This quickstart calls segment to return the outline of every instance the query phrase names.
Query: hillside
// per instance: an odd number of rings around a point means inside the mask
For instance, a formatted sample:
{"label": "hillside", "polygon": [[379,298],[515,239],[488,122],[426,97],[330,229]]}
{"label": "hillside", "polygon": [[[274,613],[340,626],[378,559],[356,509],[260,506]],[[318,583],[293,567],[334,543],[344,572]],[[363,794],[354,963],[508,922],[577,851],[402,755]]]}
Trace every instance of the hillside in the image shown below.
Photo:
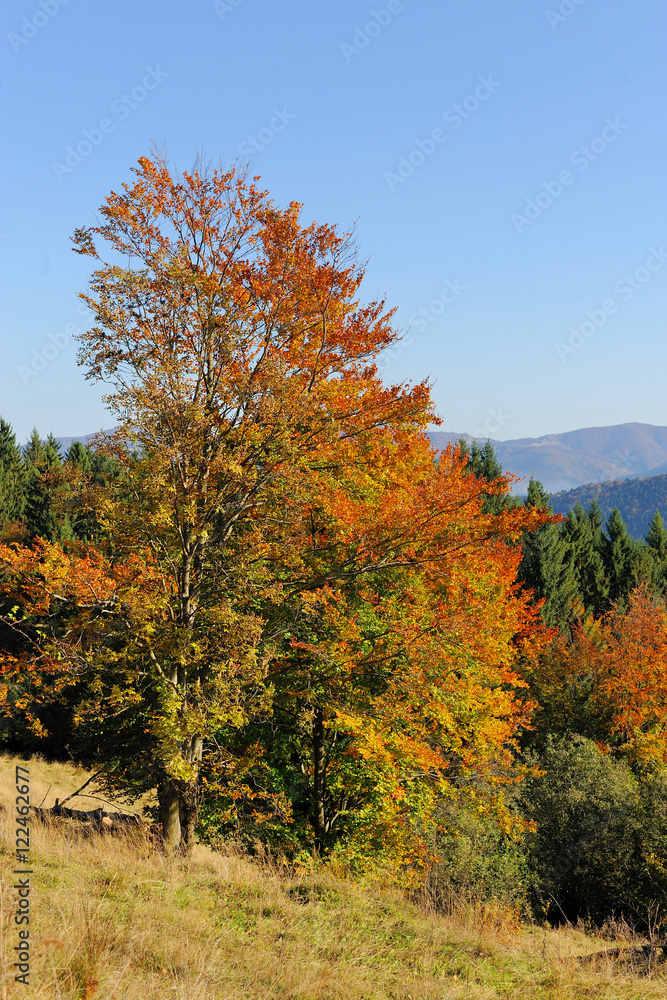
{"label": "hillside", "polygon": [[590,483],[568,491],[555,494],[552,498],[554,512],[566,515],[579,501],[586,509],[594,499],[598,502],[606,517],[617,506],[632,536],[639,539],[646,534],[652,517],[657,509],[667,522],[667,473],[646,478],[598,483]]}
{"label": "hillside", "polygon": [[[3,756],[0,767],[2,842],[0,856],[3,897],[3,933],[0,939],[0,989],[3,998],[153,1000],[170,997],[192,1000],[423,1000],[548,1000],[591,998],[614,1000],[667,997],[665,974],[620,968],[610,957],[581,964],[576,957],[611,949],[614,943],[566,927],[559,930],[517,925],[512,915],[481,908],[460,913],[457,918],[438,915],[403,899],[397,892],[351,885],[306,865],[289,871],[266,859],[252,861],[232,851],[225,854],[198,847],[192,861],[167,861],[144,841],[95,835],[79,839],[72,831],[44,827],[33,819],[31,831],[31,967],[29,987],[13,982],[16,930],[11,916],[18,899],[13,859],[14,760]],[[32,798],[47,805],[83,784],[85,773],[69,767],[28,760]]]}
{"label": "hillside", "polygon": [[[540,480],[550,493],[570,490],[585,484],[649,475],[658,475],[667,471],[667,427],[636,423],[629,423],[605,427],[594,427],[541,437],[492,442],[504,470],[515,474],[527,481],[531,475]],[[430,437],[435,446],[441,448],[465,435],[448,432],[431,432]]]}

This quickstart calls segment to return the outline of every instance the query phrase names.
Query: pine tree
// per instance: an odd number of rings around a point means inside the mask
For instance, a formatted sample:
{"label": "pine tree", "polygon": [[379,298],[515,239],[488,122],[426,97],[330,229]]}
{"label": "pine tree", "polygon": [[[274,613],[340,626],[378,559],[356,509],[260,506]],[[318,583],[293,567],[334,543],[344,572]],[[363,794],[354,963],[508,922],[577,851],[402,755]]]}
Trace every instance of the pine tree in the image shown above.
{"label": "pine tree", "polygon": [[630,537],[632,550],[630,576],[628,593],[639,586],[643,586],[654,594],[658,595],[662,593],[663,587],[658,567],[650,549],[643,541]]}
{"label": "pine tree", "polygon": [[31,537],[39,536],[48,540],[62,540],[73,537],[67,517],[59,523],[53,513],[51,489],[48,479],[48,473],[61,467],[60,446],[51,433],[44,442],[34,427],[24,453],[24,465],[26,473],[26,500],[25,515],[26,527]]}
{"label": "pine tree", "polygon": [[[559,525],[545,524],[536,531],[525,533],[523,541],[523,558],[519,570],[519,578],[525,587],[533,590],[536,599],[545,599],[540,615],[547,625],[564,628],[571,616],[577,601],[578,593],[572,547],[568,543]],[[525,505],[552,511],[550,496],[540,482],[531,478]]]}
{"label": "pine tree", "polygon": [[476,441],[473,443],[473,447],[471,453],[471,464],[474,472],[479,478],[483,478],[490,482],[497,478],[503,474],[502,466],[498,459],[490,440],[487,440],[483,447],[479,448]]}
{"label": "pine tree", "polygon": [[590,547],[587,553],[587,559],[584,566],[581,584],[583,602],[592,612],[596,617],[603,613],[607,610],[610,601],[609,580],[604,558],[605,538],[603,531],[605,519],[604,513],[596,500],[593,500],[586,515],[590,534]]}
{"label": "pine tree", "polygon": [[14,432],[9,424],[0,417],[0,528],[11,522],[20,521],[24,514],[26,499],[26,486],[25,473],[20,449],[17,445]]}
{"label": "pine tree", "polygon": [[60,453],[60,444],[51,432],[44,443],[45,459],[46,468],[53,468],[62,465],[62,459]]}
{"label": "pine tree", "polygon": [[645,537],[645,548],[652,565],[652,582],[653,588],[663,594],[667,589],[667,530],[660,514],[657,509],[650,523],[648,532]]}
{"label": "pine tree", "polygon": [[597,616],[604,612],[608,606],[609,588],[602,553],[604,538],[601,528],[603,516],[598,504],[593,504],[589,512],[578,502],[570,513],[563,529],[564,538],[571,549],[571,555],[578,594],[585,611]]}
{"label": "pine tree", "polygon": [[93,460],[91,451],[86,445],[79,441],[74,441],[67,452],[66,457],[66,461],[71,463],[76,466],[85,474],[91,473],[93,468]]}
{"label": "pine tree", "polygon": [[30,437],[24,451],[25,463],[30,467],[36,467],[44,463],[45,457],[45,445],[40,436],[36,427],[33,427]]}
{"label": "pine tree", "polygon": [[658,562],[662,565],[667,561],[667,529],[665,529],[663,519],[657,509],[650,523],[648,532],[645,537],[645,542]]}
{"label": "pine tree", "polygon": [[604,559],[609,588],[609,599],[611,603],[626,599],[632,588],[634,581],[634,573],[636,561],[635,548],[619,510],[615,507],[609,517],[606,527],[606,534],[604,546]]}
{"label": "pine tree", "polygon": [[597,543],[601,540],[605,521],[604,513],[596,499],[593,499],[588,509],[587,516],[593,536]]}
{"label": "pine tree", "polygon": [[529,483],[526,500],[526,506],[534,507],[537,509],[552,511],[552,504],[550,495],[545,489],[540,480],[535,479],[531,476]]}
{"label": "pine tree", "polygon": [[[503,470],[490,440],[487,440],[482,448],[475,439],[469,446],[464,439],[460,439],[458,443],[463,457],[467,459],[466,468],[479,479],[491,482],[503,475]],[[521,506],[520,498],[509,495],[501,496],[493,495],[486,497],[483,506],[483,512],[497,514],[509,509]]]}

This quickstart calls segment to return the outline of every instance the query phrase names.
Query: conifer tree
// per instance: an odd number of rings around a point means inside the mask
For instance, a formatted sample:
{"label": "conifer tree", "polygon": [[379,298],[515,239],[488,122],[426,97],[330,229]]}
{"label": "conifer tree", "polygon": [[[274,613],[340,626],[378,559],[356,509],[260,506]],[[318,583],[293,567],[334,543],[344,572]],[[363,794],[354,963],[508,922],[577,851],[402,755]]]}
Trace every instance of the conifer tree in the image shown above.
{"label": "conifer tree", "polygon": [[667,559],[667,531],[665,528],[663,520],[657,509],[650,523],[648,531],[645,538],[646,545],[651,549],[654,556],[662,565]]}
{"label": "conifer tree", "polygon": [[61,448],[60,444],[52,433],[50,431],[45,442],[45,456],[47,467],[54,467],[60,465],[62,462],[62,458],[60,452]]}
{"label": "conifer tree", "polygon": [[93,463],[92,454],[90,450],[86,445],[79,441],[73,441],[66,454],[66,461],[71,463],[76,466],[86,474],[92,473]]}
{"label": "conifer tree", "polygon": [[498,459],[493,446],[488,439],[482,448],[474,440],[471,451],[470,464],[476,476],[483,478],[490,482],[497,478],[503,474],[502,466]]}
{"label": "conifer tree", "polygon": [[590,534],[590,548],[584,570],[582,582],[584,604],[597,616],[603,613],[608,607],[611,599],[609,593],[609,580],[604,559],[605,538],[603,530],[605,519],[604,513],[595,498],[590,505],[587,515]]}
{"label": "conifer tree", "polygon": [[24,513],[26,498],[26,482],[21,452],[16,442],[15,435],[10,425],[0,417],[0,528],[9,523],[21,520]]}
{"label": "conifer tree", "polygon": [[27,467],[36,467],[42,464],[45,459],[45,445],[40,436],[36,427],[33,427],[30,437],[24,450],[24,456]]}
{"label": "conifer tree", "polygon": [[60,445],[51,433],[44,442],[40,437],[38,430],[34,427],[25,450],[24,459],[26,474],[26,499],[25,518],[27,530],[32,537],[41,537],[51,541],[68,539],[74,536],[68,518],[57,519],[52,508],[52,490],[48,473],[61,468]]}
{"label": "conifer tree", "polygon": [[604,612],[608,606],[608,585],[602,553],[603,541],[602,526],[602,513],[597,504],[593,504],[587,514],[582,505],[578,502],[566,521],[563,531],[567,544],[571,547],[575,578],[578,592],[584,609],[596,616]]}
{"label": "conifer tree", "polygon": [[654,588],[663,593],[667,588],[667,530],[660,514],[657,509],[650,523],[648,532],[645,537],[646,551],[652,563],[652,583]]}
{"label": "conifer tree", "polygon": [[[545,599],[540,615],[547,625],[564,628],[572,614],[578,595],[572,548],[568,543],[558,524],[545,524],[535,532],[525,533],[523,541],[523,557],[519,572],[519,578],[526,587],[532,589],[536,599]],[[531,478],[525,505],[552,512],[551,498],[540,482]]]}
{"label": "conifer tree", "polygon": [[627,594],[638,587],[646,588],[649,592],[658,595],[662,593],[662,587],[658,568],[649,547],[641,540],[630,537],[631,549],[630,572],[626,590]]}
{"label": "conifer tree", "polygon": [[[482,447],[474,438],[470,446],[462,437],[458,443],[462,457],[466,459],[468,469],[479,479],[492,482],[503,475],[503,468],[497,457],[494,447],[489,439]],[[510,495],[490,495],[486,497],[483,507],[483,513],[498,514],[506,510],[521,506],[520,500]]]}
{"label": "conifer tree", "polygon": [[604,560],[609,589],[609,599],[611,603],[626,599],[633,586],[636,559],[634,542],[629,535],[619,510],[615,507],[610,515],[607,523],[604,547]]}

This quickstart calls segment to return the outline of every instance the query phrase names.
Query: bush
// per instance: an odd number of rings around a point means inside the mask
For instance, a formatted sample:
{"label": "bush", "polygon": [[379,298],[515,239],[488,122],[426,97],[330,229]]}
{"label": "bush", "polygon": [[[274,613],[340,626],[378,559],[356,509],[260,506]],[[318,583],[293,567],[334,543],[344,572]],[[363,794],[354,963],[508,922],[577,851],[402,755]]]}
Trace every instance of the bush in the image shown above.
{"label": "bush", "polygon": [[626,763],[600,751],[594,741],[573,735],[570,739],[550,739],[541,755],[527,755],[529,764],[538,764],[543,775],[527,779],[521,792],[521,803],[525,817],[536,822],[536,830],[526,838],[527,859],[532,873],[532,901],[536,914],[554,921],[587,919],[599,924],[614,914],[622,914],[639,925],[646,925],[647,914],[655,911],[655,901],[667,898],[667,774],[664,770],[650,775],[635,775]]}
{"label": "bush", "polygon": [[435,849],[437,860],[428,873],[424,888],[428,900],[436,909],[446,912],[460,912],[481,904],[494,904],[502,909],[519,913],[528,909],[530,874],[523,843],[505,834],[492,816],[481,813],[470,803],[445,803],[441,808],[439,818],[443,830],[436,836]]}

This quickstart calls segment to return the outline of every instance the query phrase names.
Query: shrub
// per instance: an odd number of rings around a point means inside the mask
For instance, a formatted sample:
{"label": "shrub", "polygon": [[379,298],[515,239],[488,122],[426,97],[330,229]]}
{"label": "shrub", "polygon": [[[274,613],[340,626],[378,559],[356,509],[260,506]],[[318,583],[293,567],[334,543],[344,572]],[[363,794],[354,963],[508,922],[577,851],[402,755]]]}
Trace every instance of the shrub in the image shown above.
{"label": "shrub", "polygon": [[550,739],[541,755],[527,755],[529,764],[537,764],[543,773],[526,781],[520,795],[524,815],[536,824],[535,832],[527,836],[526,849],[532,876],[532,901],[537,914],[556,921],[584,918],[600,924],[613,914],[622,914],[640,925],[646,925],[647,914],[655,911],[655,901],[667,896],[667,772],[636,775],[626,763],[600,751],[593,741],[575,735],[569,739]]}

